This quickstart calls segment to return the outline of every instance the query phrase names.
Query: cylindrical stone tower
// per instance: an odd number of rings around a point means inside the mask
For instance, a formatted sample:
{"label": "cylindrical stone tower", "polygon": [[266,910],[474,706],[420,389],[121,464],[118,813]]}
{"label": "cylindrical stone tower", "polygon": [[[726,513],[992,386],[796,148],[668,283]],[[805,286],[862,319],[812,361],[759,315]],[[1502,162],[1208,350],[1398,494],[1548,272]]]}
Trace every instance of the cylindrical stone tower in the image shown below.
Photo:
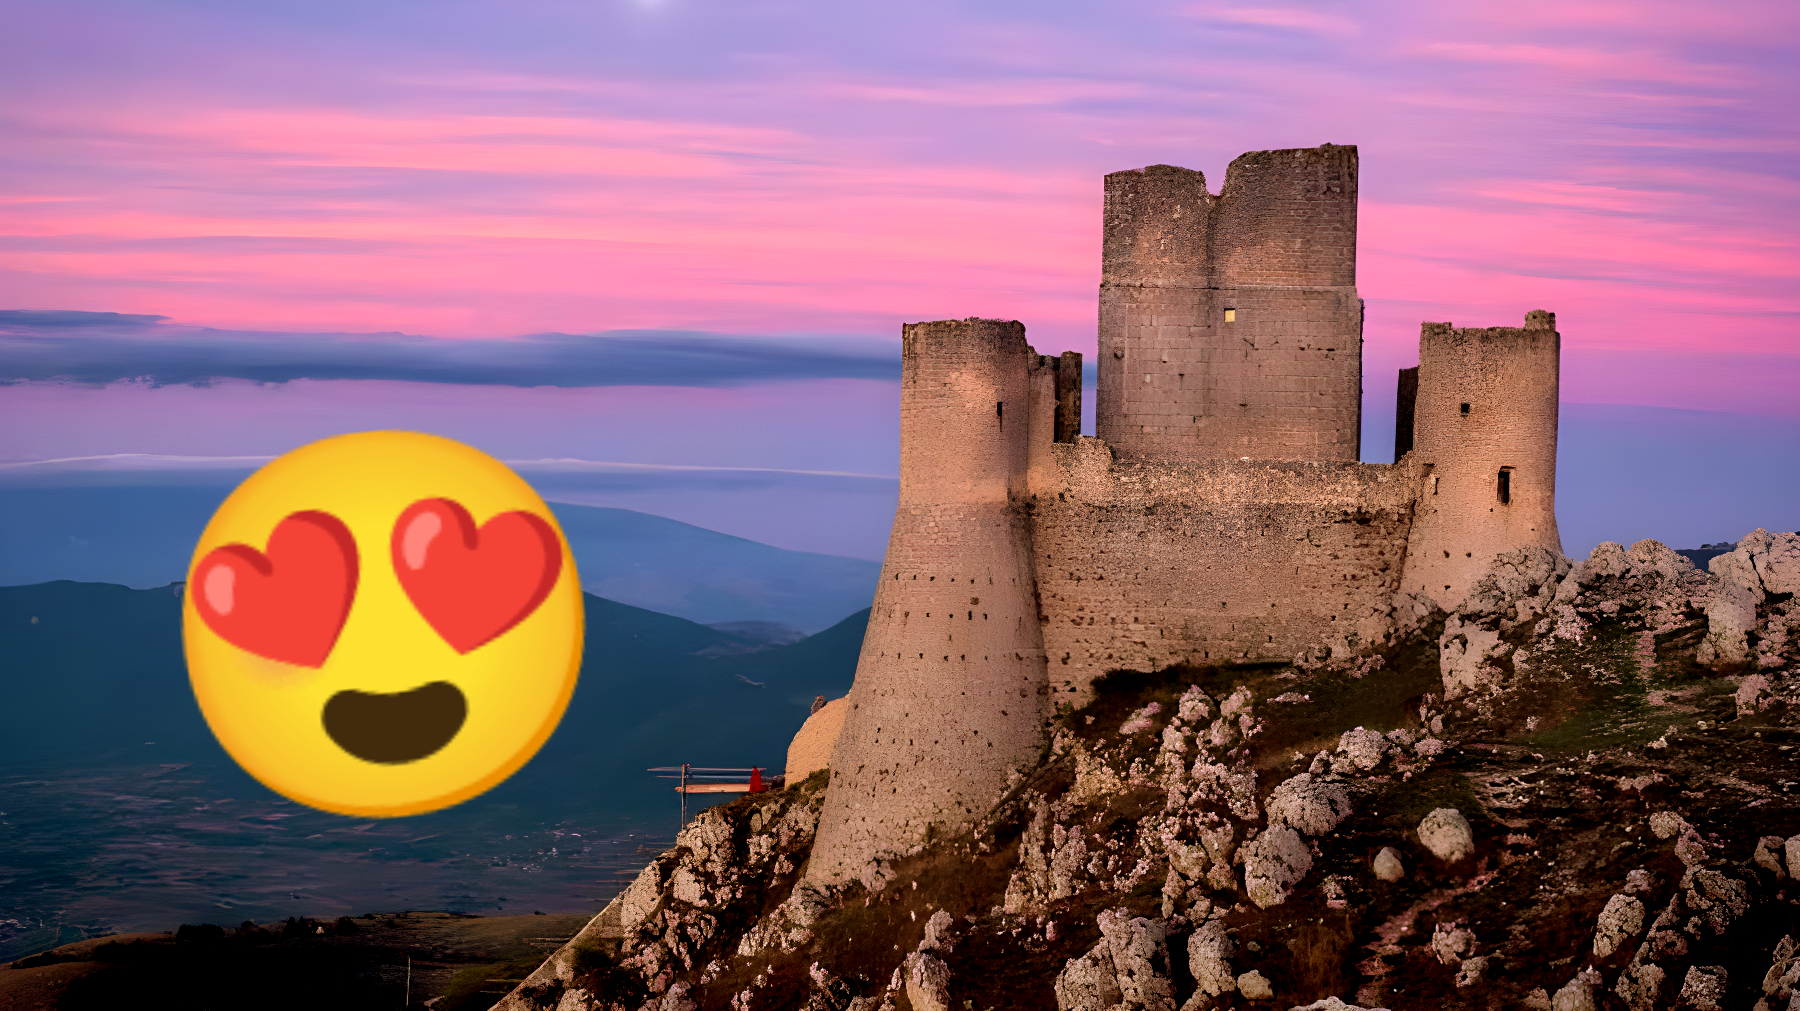
{"label": "cylindrical stone tower", "polygon": [[986,813],[1006,788],[1008,772],[1037,761],[1042,747],[1049,685],[1033,581],[1029,530],[1023,513],[1029,424],[1028,370],[1033,358],[1020,322],[972,319],[909,324],[903,328],[900,501],[841,733],[830,761],[831,778],[806,878],[819,885],[870,882],[875,860],[924,841],[929,827],[955,832]]}
{"label": "cylindrical stone tower", "polygon": [[1560,340],[1553,313],[1537,309],[1527,314],[1524,327],[1454,329],[1450,323],[1423,323],[1415,407],[1413,454],[1418,461],[1431,465],[1416,509],[1401,592],[1428,595],[1448,611],[1461,602],[1497,554],[1534,544],[1561,552],[1554,500],[1557,442]]}

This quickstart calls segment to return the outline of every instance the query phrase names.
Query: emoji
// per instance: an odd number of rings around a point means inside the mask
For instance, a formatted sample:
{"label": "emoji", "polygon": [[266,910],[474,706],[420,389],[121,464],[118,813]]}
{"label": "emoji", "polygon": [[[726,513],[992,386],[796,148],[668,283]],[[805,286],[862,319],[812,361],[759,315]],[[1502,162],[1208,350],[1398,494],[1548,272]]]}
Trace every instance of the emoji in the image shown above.
{"label": "emoji", "polygon": [[420,433],[382,430],[317,441],[279,457],[246,479],[217,510],[194,550],[183,607],[183,631],[190,681],[203,714],[219,742],[246,771],[276,792],[316,808],[353,816],[401,816],[441,809],[481,793],[524,765],[554,730],[573,694],[582,654],[583,604],[574,562],[552,514],[531,488],[500,462],[459,442]]}

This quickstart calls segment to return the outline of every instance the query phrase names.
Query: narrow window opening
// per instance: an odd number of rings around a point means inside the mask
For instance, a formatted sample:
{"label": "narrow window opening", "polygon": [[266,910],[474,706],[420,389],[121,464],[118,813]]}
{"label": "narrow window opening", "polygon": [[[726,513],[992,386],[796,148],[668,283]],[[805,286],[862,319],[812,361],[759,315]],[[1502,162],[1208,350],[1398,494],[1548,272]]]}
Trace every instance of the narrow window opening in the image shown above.
{"label": "narrow window opening", "polygon": [[1003,402],[996,402],[996,416],[1002,429],[1004,424],[1003,419]]}
{"label": "narrow window opening", "polygon": [[1432,481],[1432,495],[1438,495],[1439,480],[1439,476],[1433,476]]}
{"label": "narrow window opening", "polygon": [[1497,493],[1498,501],[1502,504],[1510,504],[1511,488],[1510,478],[1512,469],[1504,467],[1498,471],[1497,486]]}
{"label": "narrow window opening", "polygon": [[1236,318],[1236,308],[1224,308],[1224,322],[1235,322]]}
{"label": "narrow window opening", "polygon": [[1460,413],[1465,416],[1470,414],[1471,408],[1470,403],[1462,403],[1460,406]]}

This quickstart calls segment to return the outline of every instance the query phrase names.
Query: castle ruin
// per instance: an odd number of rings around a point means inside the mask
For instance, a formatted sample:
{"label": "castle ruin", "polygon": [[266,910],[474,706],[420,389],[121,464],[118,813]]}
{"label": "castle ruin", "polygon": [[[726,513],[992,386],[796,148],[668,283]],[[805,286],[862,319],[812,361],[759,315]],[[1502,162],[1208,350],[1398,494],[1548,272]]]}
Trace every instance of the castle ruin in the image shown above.
{"label": "castle ruin", "polygon": [[954,831],[984,815],[1017,769],[1038,760],[1045,720],[1058,702],[1085,703],[1094,679],[1112,670],[1344,657],[1389,640],[1400,609],[1454,608],[1499,553],[1533,545],[1561,552],[1554,513],[1559,344],[1552,313],[1531,311],[1520,328],[1422,324],[1419,366],[1401,373],[1394,465],[1360,463],[1362,306],[1355,287],[1357,152],[1353,145],[1247,153],[1232,162],[1216,197],[1199,172],[1163,165],[1106,176],[1095,438],[1080,436],[1081,355],[1037,356],[1020,322],[974,319],[909,324],[903,328],[900,502],[842,728],[807,878],[819,884],[879,880],[879,858],[923,843],[934,827]]}

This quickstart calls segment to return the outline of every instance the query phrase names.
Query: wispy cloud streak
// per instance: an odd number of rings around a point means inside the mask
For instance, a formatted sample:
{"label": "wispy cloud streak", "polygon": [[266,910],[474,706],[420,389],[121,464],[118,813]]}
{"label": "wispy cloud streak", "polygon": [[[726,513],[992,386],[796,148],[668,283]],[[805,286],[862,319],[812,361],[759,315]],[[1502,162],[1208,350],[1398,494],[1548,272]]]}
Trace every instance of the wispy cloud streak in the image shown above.
{"label": "wispy cloud streak", "polygon": [[247,333],[165,325],[153,317],[67,311],[0,311],[0,382],[60,379],[94,385],[137,379],[156,385],[202,383],[223,378],[279,383],[297,379],[372,379],[527,387],[640,386],[710,387],[812,379],[898,379],[898,354],[873,342],[778,341],[675,332],[632,332],[586,335],[542,334],[505,339],[446,339],[396,334]]}

